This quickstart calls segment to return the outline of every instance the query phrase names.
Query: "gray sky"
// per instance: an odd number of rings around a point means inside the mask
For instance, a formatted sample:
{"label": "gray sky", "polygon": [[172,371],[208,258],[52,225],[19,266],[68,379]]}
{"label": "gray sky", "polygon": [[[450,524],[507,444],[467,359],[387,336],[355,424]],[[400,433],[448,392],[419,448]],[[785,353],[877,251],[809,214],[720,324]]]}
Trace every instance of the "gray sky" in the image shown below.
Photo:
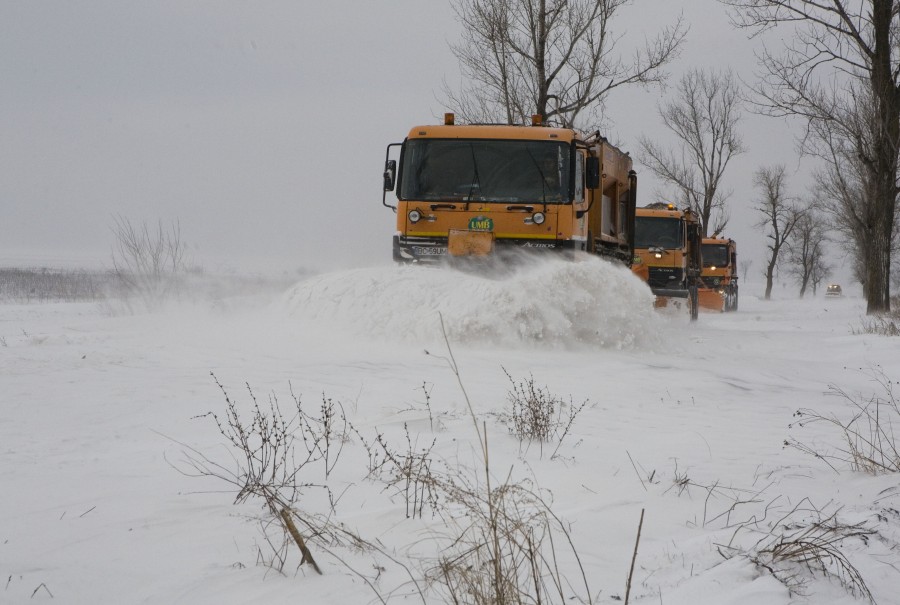
{"label": "gray sky", "polygon": [[[439,100],[442,80],[458,81],[458,69],[447,43],[458,39],[458,26],[446,1],[392,0],[377,2],[270,0],[259,2],[166,0],[141,3],[116,0],[0,2],[0,201],[0,264],[109,263],[113,214],[135,221],[178,221],[194,260],[208,270],[356,266],[388,263],[395,215],[381,206],[380,177],[386,143],[401,141],[413,124],[433,123],[443,110]],[[754,43],[729,26],[723,7],[713,0],[637,0],[616,23],[625,51],[683,12],[692,27],[683,55],[672,67],[673,81],[689,66],[734,67],[744,78],[752,79]],[[737,159],[726,175],[726,188],[733,189],[731,234],[759,273],[765,244],[752,211],[752,173],[759,165],[786,162],[790,171],[799,167],[787,124],[748,115],[742,128],[750,152]],[[640,133],[667,138],[655,113],[660,91],[619,89],[608,101],[609,136],[633,152]],[[659,184],[639,165],[641,205],[651,202]],[[801,174],[790,182],[798,195],[805,186]]]}

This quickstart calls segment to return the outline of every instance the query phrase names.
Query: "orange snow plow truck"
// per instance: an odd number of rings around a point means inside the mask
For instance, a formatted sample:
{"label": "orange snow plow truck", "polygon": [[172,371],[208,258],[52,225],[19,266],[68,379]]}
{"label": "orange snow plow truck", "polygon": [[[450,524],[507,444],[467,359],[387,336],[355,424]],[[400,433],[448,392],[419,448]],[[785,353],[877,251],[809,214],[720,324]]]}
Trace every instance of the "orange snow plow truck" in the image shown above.
{"label": "orange snow plow truck", "polygon": [[702,239],[702,260],[701,283],[699,290],[699,301],[700,307],[721,312],[737,311],[738,305],[738,282],[736,244],[734,240],[725,238],[714,237]]}
{"label": "orange snow plow truck", "polygon": [[[637,181],[630,157],[598,134],[585,137],[573,129],[542,126],[540,116],[534,116],[531,126],[501,125],[456,125],[453,114],[445,114],[444,125],[414,126],[403,143],[388,144],[385,161],[383,205],[396,211],[396,230],[393,240],[393,260],[402,263],[426,263],[461,257],[512,258],[505,255],[522,251],[557,252],[572,258],[579,250],[617,259],[628,265],[633,258],[634,220]],[[387,204],[387,192],[396,190],[397,206]]]}
{"label": "orange snow plow truck", "polygon": [[701,270],[701,233],[698,218],[690,209],[678,210],[673,204],[655,203],[636,210],[634,254],[632,271],[646,281],[657,298],[657,307],[668,306],[669,299],[686,299],[691,319],[696,321],[699,311],[698,294]]}

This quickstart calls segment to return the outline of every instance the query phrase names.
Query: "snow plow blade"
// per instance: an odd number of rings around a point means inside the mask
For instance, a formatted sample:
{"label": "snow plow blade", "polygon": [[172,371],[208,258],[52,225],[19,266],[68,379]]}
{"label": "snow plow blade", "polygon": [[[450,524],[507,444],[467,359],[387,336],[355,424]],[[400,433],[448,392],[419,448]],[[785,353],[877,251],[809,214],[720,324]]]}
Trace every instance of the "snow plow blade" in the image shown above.
{"label": "snow plow blade", "polygon": [[699,292],[699,304],[701,308],[708,309],[714,311],[723,312],[725,308],[725,296],[716,290],[708,289],[701,289]]}
{"label": "snow plow blade", "polygon": [[451,256],[486,256],[492,253],[494,246],[494,236],[493,232],[489,231],[465,230],[461,229],[450,229],[448,236],[448,254]]}

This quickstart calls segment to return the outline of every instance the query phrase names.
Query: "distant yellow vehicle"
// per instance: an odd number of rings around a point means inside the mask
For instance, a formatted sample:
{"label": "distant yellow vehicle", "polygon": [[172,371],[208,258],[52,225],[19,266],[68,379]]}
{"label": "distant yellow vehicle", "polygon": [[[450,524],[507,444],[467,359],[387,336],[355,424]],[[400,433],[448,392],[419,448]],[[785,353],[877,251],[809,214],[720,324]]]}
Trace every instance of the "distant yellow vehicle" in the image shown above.
{"label": "distant yellow vehicle", "polygon": [[736,243],[733,239],[715,237],[703,238],[701,247],[702,253],[702,259],[701,282],[699,290],[699,303],[702,308],[723,312],[737,311],[738,305],[738,284]]}
{"label": "distant yellow vehicle", "polygon": [[697,319],[699,306],[698,295],[701,266],[701,234],[698,218],[690,209],[678,210],[673,204],[657,203],[636,209],[634,255],[632,271],[646,281],[657,298],[657,306],[667,306],[669,298],[687,299],[692,321]]}
{"label": "distant yellow vehicle", "polygon": [[[616,259],[630,265],[633,255],[634,221],[637,179],[630,157],[596,133],[587,137],[572,129],[543,126],[539,115],[534,117],[532,126],[490,125],[456,125],[453,114],[446,114],[442,125],[413,126],[404,142],[388,145],[385,162],[383,204],[396,212],[396,230],[393,240],[393,260],[402,263],[430,263],[454,257],[497,257],[512,251],[558,252],[572,257],[578,250]],[[387,204],[386,193],[396,189],[397,206]],[[399,159],[392,159],[392,150],[399,147]]]}
{"label": "distant yellow vehicle", "polygon": [[842,296],[842,289],[840,285],[836,284],[831,284],[827,287],[825,296],[837,297]]}

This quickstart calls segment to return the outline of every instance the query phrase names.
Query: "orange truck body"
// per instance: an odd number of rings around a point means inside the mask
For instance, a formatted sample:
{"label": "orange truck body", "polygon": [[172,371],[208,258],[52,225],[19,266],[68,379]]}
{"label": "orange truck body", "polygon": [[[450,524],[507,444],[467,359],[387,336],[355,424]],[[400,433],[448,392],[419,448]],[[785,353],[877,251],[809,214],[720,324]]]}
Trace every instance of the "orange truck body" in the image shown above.
{"label": "orange truck body", "polygon": [[701,283],[698,294],[701,308],[722,312],[736,311],[738,306],[738,284],[736,242],[732,239],[716,237],[702,239],[702,258]]}
{"label": "orange truck body", "polygon": [[[389,144],[385,160],[383,204],[396,212],[396,229],[393,239],[393,260],[402,263],[429,263],[460,257],[502,257],[505,252],[558,252],[571,256],[580,251],[616,258],[629,265],[633,256],[634,214],[637,180],[630,157],[597,134],[587,137],[574,130],[542,126],[476,125],[455,125],[452,114],[446,115],[444,124],[412,127],[403,143]],[[396,206],[386,203],[386,192],[396,190]]]}

